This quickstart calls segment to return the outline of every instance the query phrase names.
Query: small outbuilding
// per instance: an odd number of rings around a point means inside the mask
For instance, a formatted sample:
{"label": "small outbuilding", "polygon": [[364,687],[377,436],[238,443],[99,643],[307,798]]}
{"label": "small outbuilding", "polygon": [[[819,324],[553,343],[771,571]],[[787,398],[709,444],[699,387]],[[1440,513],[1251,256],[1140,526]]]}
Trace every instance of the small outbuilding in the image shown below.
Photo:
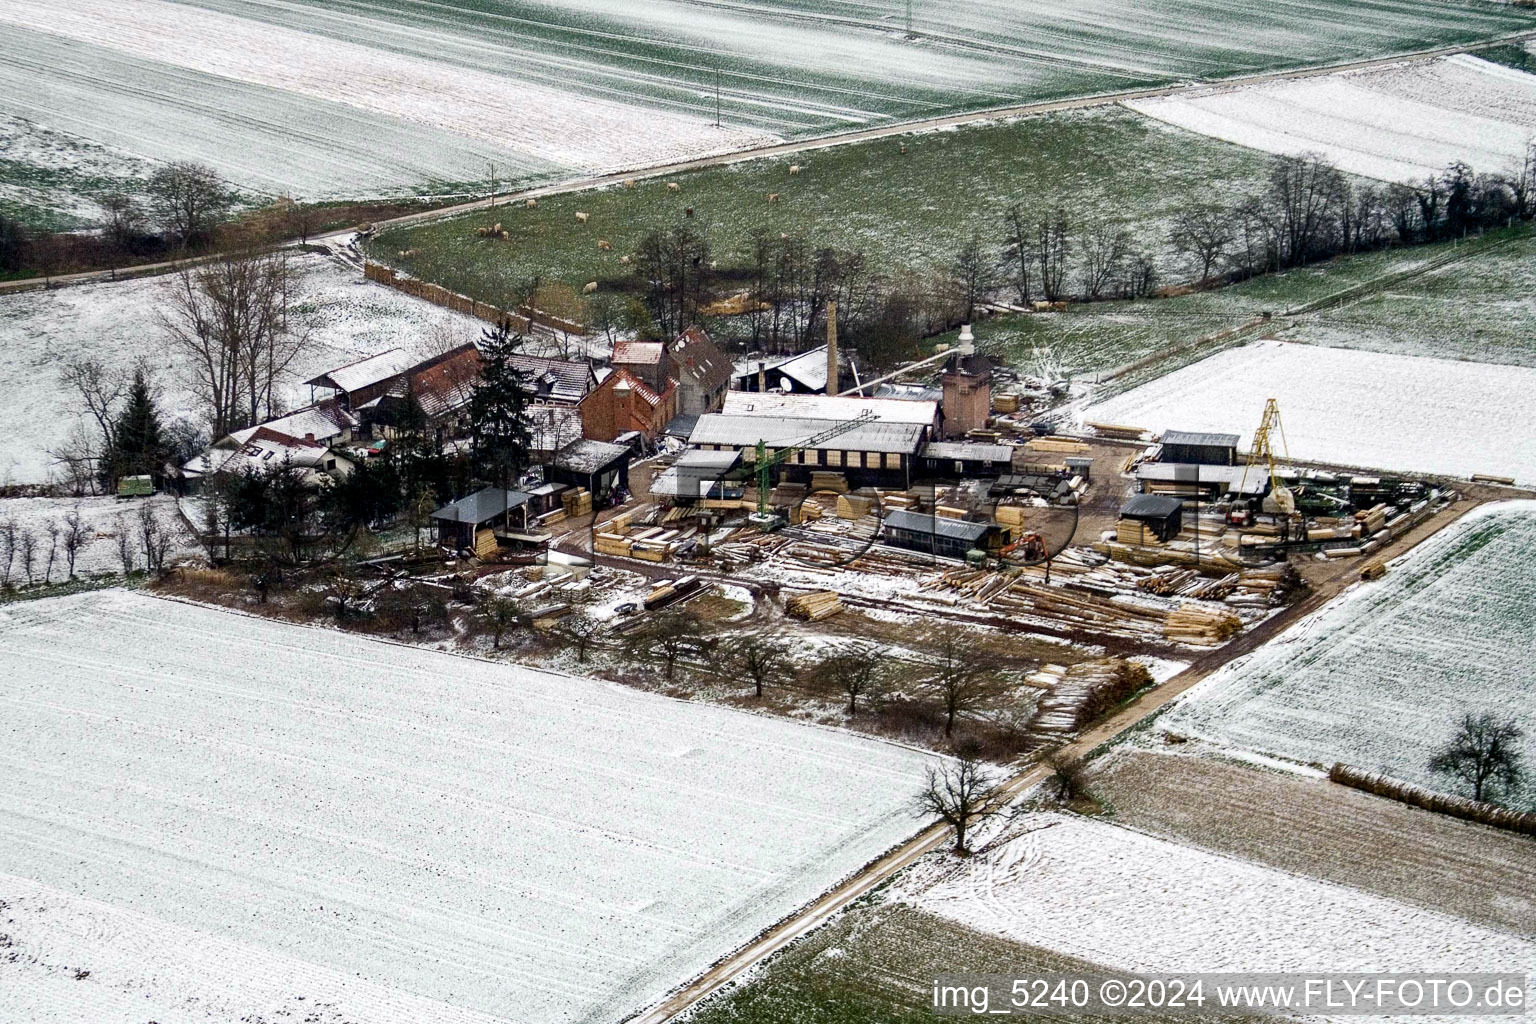
{"label": "small outbuilding", "polygon": [[887,515],[883,524],[883,540],[887,545],[964,561],[971,550],[985,550],[988,546],[988,535],[999,529],[991,524],[918,513],[906,510],[895,510]]}
{"label": "small outbuilding", "polygon": [[919,449],[919,457],[923,473],[939,477],[961,479],[1005,475],[1011,471],[1014,448],[1008,445],[967,442],[928,442]]}
{"label": "small outbuilding", "polygon": [[488,487],[432,512],[431,519],[438,529],[440,545],[458,550],[480,550],[478,540],[481,531],[510,531],[526,530],[526,509],[532,498],[526,492]]}
{"label": "small outbuilding", "polygon": [[1223,433],[1203,433],[1169,430],[1163,434],[1161,462],[1221,466],[1231,466],[1238,464],[1237,449],[1240,435]]}
{"label": "small outbuilding", "polygon": [[1141,531],[1160,542],[1166,542],[1177,536],[1182,530],[1182,500],[1174,497],[1158,495],[1143,494],[1132,497],[1122,508],[1120,514],[1122,524],[1128,523],[1139,527]]}
{"label": "small outbuilding", "polygon": [[587,489],[599,505],[607,503],[614,491],[627,486],[629,465],[632,453],[628,446],[588,439],[571,442],[557,452],[545,470],[547,480]]}

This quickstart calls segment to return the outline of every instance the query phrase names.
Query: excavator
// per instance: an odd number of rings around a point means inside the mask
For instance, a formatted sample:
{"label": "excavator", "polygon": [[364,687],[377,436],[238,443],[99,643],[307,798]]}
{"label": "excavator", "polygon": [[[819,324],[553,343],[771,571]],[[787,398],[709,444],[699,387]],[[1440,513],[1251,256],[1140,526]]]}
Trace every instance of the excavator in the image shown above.
{"label": "excavator", "polygon": [[1030,564],[1044,560],[1048,554],[1046,544],[1043,537],[1037,533],[1029,533],[1021,536],[1001,549],[1000,556],[1005,559],[1013,557],[1019,558]]}

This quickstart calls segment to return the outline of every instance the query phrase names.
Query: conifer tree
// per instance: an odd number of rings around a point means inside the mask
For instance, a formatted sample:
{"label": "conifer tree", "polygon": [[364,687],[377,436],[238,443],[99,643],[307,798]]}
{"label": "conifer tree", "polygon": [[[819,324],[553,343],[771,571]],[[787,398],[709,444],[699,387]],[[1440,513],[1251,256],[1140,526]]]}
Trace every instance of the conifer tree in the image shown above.
{"label": "conifer tree", "polygon": [[511,360],[524,337],[513,332],[510,321],[504,319],[493,329],[485,329],[480,345],[483,363],[470,403],[471,449],[476,474],[494,486],[510,490],[528,463],[531,445],[531,435],[525,415],[533,389],[527,374],[517,369]]}
{"label": "conifer tree", "polygon": [[100,465],[102,482],[109,490],[125,476],[149,475],[159,479],[162,475],[161,467],[169,456],[170,449],[148,381],[143,370],[135,371],[124,407],[112,427]]}

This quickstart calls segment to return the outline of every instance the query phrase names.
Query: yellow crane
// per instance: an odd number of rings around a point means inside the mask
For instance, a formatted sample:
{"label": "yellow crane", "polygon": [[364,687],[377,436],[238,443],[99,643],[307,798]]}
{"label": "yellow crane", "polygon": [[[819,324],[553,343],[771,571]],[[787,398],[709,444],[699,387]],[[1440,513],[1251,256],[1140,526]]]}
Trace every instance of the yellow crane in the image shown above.
{"label": "yellow crane", "polygon": [[1284,458],[1288,461],[1288,447],[1285,440],[1277,399],[1272,398],[1267,401],[1261,423],[1255,433],[1242,480],[1241,494],[1246,494],[1247,474],[1257,466],[1267,472],[1271,491],[1264,504],[1268,506],[1264,510],[1290,517],[1296,514],[1295,498],[1291,491],[1278,477],[1273,442],[1274,436],[1278,434]]}

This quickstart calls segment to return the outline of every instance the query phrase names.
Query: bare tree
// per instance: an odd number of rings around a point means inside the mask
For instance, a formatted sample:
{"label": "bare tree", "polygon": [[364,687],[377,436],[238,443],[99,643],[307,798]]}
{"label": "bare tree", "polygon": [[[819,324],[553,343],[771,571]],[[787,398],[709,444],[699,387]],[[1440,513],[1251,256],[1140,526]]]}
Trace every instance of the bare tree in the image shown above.
{"label": "bare tree", "polygon": [[21,565],[25,573],[28,586],[32,585],[35,581],[35,571],[37,539],[34,533],[29,529],[22,528],[19,533],[17,543],[20,555]]}
{"label": "bare tree", "polygon": [[324,600],[338,621],[344,621],[355,616],[358,612],[366,594],[366,588],[361,581],[354,577],[344,569],[338,569],[327,579],[323,592]]}
{"label": "bare tree", "polygon": [[78,554],[89,542],[89,533],[77,510],[71,510],[64,518],[64,527],[62,537],[62,545],[65,556],[69,580],[74,580]]}
{"label": "bare tree", "polygon": [[485,628],[493,635],[493,649],[498,650],[507,633],[517,626],[523,611],[521,604],[510,598],[499,596],[492,596],[483,603],[479,610],[479,616]]}
{"label": "bare tree", "polygon": [[3,559],[3,572],[0,572],[0,587],[9,588],[18,544],[18,533],[19,529],[14,519],[8,517],[0,521],[0,559]]}
{"label": "bare tree", "polygon": [[118,254],[126,254],[136,237],[144,232],[146,225],[146,216],[139,204],[132,196],[122,192],[113,192],[101,198],[99,204],[105,214],[104,235]]}
{"label": "bare tree", "polygon": [[1002,689],[989,669],[977,663],[974,637],[965,635],[958,627],[948,627],[940,635],[934,670],[929,680],[929,685],[945,712],[945,736],[951,736],[958,717],[983,709],[996,699]]}
{"label": "bare tree", "polygon": [[1336,167],[1318,154],[1304,154],[1300,156],[1282,156],[1277,159],[1270,177],[1268,197],[1280,231],[1280,258],[1284,266],[1296,266],[1308,262],[1322,247],[1324,238],[1338,214],[1345,188],[1345,178]]}
{"label": "bare tree", "polygon": [[688,656],[705,652],[710,646],[698,621],[682,611],[668,610],[653,614],[648,621],[628,637],[627,645],[632,655],[640,659],[662,662],[666,679],[673,679],[678,662]]}
{"label": "bare tree", "polygon": [[575,650],[579,663],[585,663],[591,646],[603,629],[603,623],[584,611],[576,611],[561,620],[557,627],[557,635]]}
{"label": "bare tree", "polygon": [[1046,300],[1054,302],[1061,299],[1065,286],[1068,263],[1071,252],[1070,223],[1064,210],[1059,210],[1052,216],[1037,223],[1035,253],[1040,269],[1040,284]]}
{"label": "bare tree", "polygon": [[94,426],[100,442],[99,451],[111,446],[118,409],[132,382],[132,376],[107,368],[99,359],[84,358],[67,360],[60,369],[60,383],[79,400],[79,407]]}
{"label": "bare tree", "polygon": [[125,575],[132,575],[136,565],[136,551],[132,526],[126,515],[119,515],[116,521],[116,543],[117,551],[122,568]]}
{"label": "bare tree", "polygon": [[1085,767],[1081,759],[1065,757],[1058,754],[1052,754],[1044,758],[1042,762],[1048,773],[1042,784],[1042,791],[1046,798],[1062,804],[1069,804],[1088,795]]}
{"label": "bare tree", "polygon": [[1009,210],[1005,218],[1007,250],[1014,286],[1021,304],[1030,303],[1032,295],[1032,283],[1037,264],[1036,237],[1021,205],[1015,204]]}
{"label": "bare tree", "polygon": [[165,563],[174,540],[173,532],[166,528],[151,504],[146,502],[140,505],[138,512],[138,535],[145,557],[146,570],[150,572],[164,572]]}
{"label": "bare tree", "polygon": [[50,519],[45,528],[48,544],[45,569],[45,584],[52,582],[52,573],[58,554],[59,543],[63,528],[58,521]]}
{"label": "bare tree", "polygon": [[1445,745],[1434,754],[1427,766],[1432,772],[1446,776],[1470,788],[1476,801],[1498,802],[1519,791],[1526,777],[1520,745],[1525,733],[1512,718],[1500,719],[1490,713],[1466,713],[1457,731]]}
{"label": "bare tree", "polygon": [[233,205],[232,196],[212,168],[192,162],[175,162],[162,167],[153,174],[146,185],[153,215],[163,230],[184,247],[207,238]]}
{"label": "bare tree", "polygon": [[770,631],[764,630],[743,634],[730,647],[730,660],[733,668],[753,683],[756,697],[763,698],[765,688],[784,676],[790,667],[789,649],[782,639]]}
{"label": "bare tree", "polygon": [[991,787],[981,762],[970,753],[959,755],[953,762],[928,767],[925,787],[916,800],[919,813],[935,815],[953,829],[955,836],[954,853],[963,857],[971,853],[967,844],[968,833],[976,824],[995,813],[997,809],[988,804],[987,797]]}
{"label": "bare tree", "polygon": [[861,698],[867,705],[879,699],[884,690],[886,679],[885,663],[872,645],[857,642],[845,645],[824,659],[818,668],[820,676],[848,699],[848,712],[850,716],[857,714]]}
{"label": "bare tree", "polygon": [[260,422],[276,412],[276,387],[305,347],[309,337],[307,322],[289,315],[289,294],[297,282],[297,271],[284,254],[231,254],[202,266],[182,270],[171,279],[159,319],[172,344],[190,359],[192,388],[202,401],[214,438],[220,438],[242,425]]}
{"label": "bare tree", "polygon": [[1090,299],[1099,299],[1119,274],[1130,247],[1130,237],[1127,232],[1111,224],[1101,223],[1091,226],[1082,236],[1081,255],[1081,266],[1084,294]]}
{"label": "bare tree", "polygon": [[1169,237],[1175,250],[1189,257],[1199,268],[1199,283],[1205,283],[1209,280],[1214,269],[1229,251],[1236,234],[1231,215],[1218,207],[1204,206],[1181,212],[1175,219]]}
{"label": "bare tree", "polygon": [[980,232],[974,232],[957,253],[951,265],[951,273],[960,303],[965,308],[963,319],[967,322],[973,321],[977,307],[986,297],[995,285],[997,264],[983,242]]}

